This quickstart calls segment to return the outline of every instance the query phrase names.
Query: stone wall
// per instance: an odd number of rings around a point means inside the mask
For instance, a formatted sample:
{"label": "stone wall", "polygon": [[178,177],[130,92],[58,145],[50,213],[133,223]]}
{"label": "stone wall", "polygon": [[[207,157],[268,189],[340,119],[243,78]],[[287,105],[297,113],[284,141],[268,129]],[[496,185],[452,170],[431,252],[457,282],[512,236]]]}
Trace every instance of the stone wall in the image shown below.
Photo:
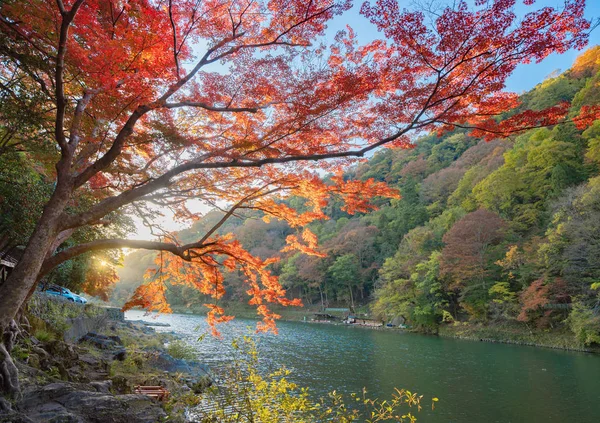
{"label": "stone wall", "polygon": [[55,328],[60,332],[64,332],[64,341],[72,343],[76,342],[89,332],[96,332],[100,330],[110,321],[124,321],[124,314],[119,308],[99,306],[91,303],[86,304],[74,303],[63,298],[50,295],[44,293],[36,292],[28,304],[28,310],[30,314],[44,321],[50,326]]}
{"label": "stone wall", "polygon": [[89,332],[95,332],[103,328],[109,320],[108,314],[90,317],[84,316],[68,319],[69,328],[64,333],[64,341],[73,343],[78,341]]}
{"label": "stone wall", "polygon": [[64,340],[67,342],[77,342],[89,332],[96,332],[103,328],[107,324],[111,321],[124,321],[124,314],[120,309],[113,307],[98,307],[105,312],[96,316],[84,316],[68,319],[69,328],[64,333]]}

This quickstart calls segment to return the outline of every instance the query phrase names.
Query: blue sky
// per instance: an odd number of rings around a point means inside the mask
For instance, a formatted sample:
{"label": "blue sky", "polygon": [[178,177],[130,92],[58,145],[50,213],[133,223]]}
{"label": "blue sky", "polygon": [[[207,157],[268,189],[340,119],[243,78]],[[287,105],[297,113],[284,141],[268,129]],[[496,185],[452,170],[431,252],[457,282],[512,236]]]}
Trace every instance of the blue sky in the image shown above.
{"label": "blue sky", "polygon": [[[582,52],[573,50],[561,55],[555,54],[548,57],[542,62],[538,64],[520,65],[507,81],[507,89],[518,93],[529,90],[542,81],[550,74],[557,69],[564,71],[570,68],[575,59]],[[344,29],[347,24],[351,26],[357,34],[360,41],[367,42],[383,36],[367,20],[358,13],[363,0],[355,1],[355,6],[343,15],[335,18],[329,25],[327,32],[328,37],[333,37],[337,31]],[[559,8],[563,5],[563,0],[536,0],[533,6],[527,6],[519,5],[517,11],[523,13],[547,6]],[[600,18],[600,0],[586,0],[586,17],[591,20]],[[591,32],[589,47],[600,43],[600,27]],[[407,7],[411,5],[411,0],[398,0]],[[522,3],[522,0],[517,0],[517,3]]]}
{"label": "blue sky", "polygon": [[[559,69],[564,71],[570,68],[576,58],[582,51],[572,50],[562,55],[554,54],[548,57],[542,62],[538,64],[520,65],[508,80],[508,89],[512,91],[519,92],[529,90],[555,70]],[[596,19],[600,17],[600,0],[586,0],[586,17],[591,20]],[[600,28],[595,28],[590,35],[589,46],[593,46],[600,43]],[[538,0],[535,4],[539,6],[560,6],[561,2],[554,0]]]}

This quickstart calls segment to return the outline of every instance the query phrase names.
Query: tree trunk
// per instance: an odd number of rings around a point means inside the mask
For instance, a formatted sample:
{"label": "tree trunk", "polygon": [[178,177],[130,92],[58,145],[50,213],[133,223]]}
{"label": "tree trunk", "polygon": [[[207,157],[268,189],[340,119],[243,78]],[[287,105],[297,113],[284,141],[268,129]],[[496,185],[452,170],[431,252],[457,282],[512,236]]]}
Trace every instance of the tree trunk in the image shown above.
{"label": "tree trunk", "polygon": [[319,290],[321,302],[321,311],[323,311],[325,310],[325,306],[323,293],[321,285],[319,283]]}
{"label": "tree trunk", "polygon": [[22,257],[14,268],[4,284],[0,285],[0,347],[0,361],[1,389],[3,393],[13,396],[19,393],[18,371],[10,355],[18,330],[14,319],[28,297],[29,292],[35,287],[41,267],[49,250],[56,238],[58,223],[69,198],[69,190],[59,185],[46,206],[42,215],[34,231],[29,240]]}
{"label": "tree trunk", "polygon": [[53,241],[54,229],[55,224],[40,224],[30,239],[22,257],[9,276],[6,281],[0,288],[0,328],[7,328],[9,324],[14,318],[24,302],[29,292],[35,283],[48,249]]}

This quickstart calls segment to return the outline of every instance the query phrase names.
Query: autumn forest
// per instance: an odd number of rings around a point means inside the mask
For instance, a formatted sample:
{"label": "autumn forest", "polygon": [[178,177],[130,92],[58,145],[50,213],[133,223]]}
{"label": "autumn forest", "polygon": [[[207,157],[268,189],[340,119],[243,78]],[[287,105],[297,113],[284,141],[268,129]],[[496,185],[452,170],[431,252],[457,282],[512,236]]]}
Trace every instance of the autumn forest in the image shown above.
{"label": "autumn forest", "polygon": [[[71,289],[70,298],[132,310],[202,313],[213,336],[240,311],[252,310],[258,332],[276,332],[284,310],[342,308],[385,323],[399,319],[407,330],[438,334],[449,328],[502,327],[510,331],[560,335],[563,348],[597,348],[600,343],[600,50],[589,40],[598,23],[590,17],[585,0],[565,0],[553,8],[529,0],[486,0],[442,2],[319,0],[5,0],[0,4],[0,393],[14,399],[21,394],[19,367],[34,300],[51,286]],[[579,56],[569,70],[551,73],[530,91],[517,93],[508,89],[511,76],[523,66],[541,65],[546,58],[576,52]]]}

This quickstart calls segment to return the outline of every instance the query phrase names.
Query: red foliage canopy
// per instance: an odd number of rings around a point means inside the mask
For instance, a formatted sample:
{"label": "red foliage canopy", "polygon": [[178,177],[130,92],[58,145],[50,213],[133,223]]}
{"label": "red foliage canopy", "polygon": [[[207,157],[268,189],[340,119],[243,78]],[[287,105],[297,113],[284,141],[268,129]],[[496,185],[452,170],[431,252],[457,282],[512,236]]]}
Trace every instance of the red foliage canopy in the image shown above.
{"label": "red foliage canopy", "polygon": [[[20,77],[11,94],[23,97],[28,89],[45,99],[48,122],[48,144],[59,152],[49,157],[56,170],[56,191],[38,228],[53,236],[101,222],[111,213],[126,207],[150,220],[150,205],[173,209],[177,218],[188,220],[199,216],[185,206],[189,198],[226,209],[224,219],[243,209],[254,209],[299,227],[315,219],[325,218],[323,208],[332,195],[343,199],[348,213],[366,211],[373,195],[395,197],[398,193],[375,181],[344,181],[340,175],[327,184],[319,179],[319,170],[338,174],[349,157],[360,157],[382,145],[410,147],[413,133],[467,126],[481,133],[501,135],[560,120],[564,109],[538,114],[526,111],[497,126],[494,117],[518,104],[517,95],[503,92],[506,80],[518,64],[539,61],[552,53],[585,46],[589,24],[583,17],[584,0],[566,0],[563,9],[544,8],[530,11],[519,20],[514,12],[515,0],[478,1],[472,9],[464,1],[438,12],[400,10],[397,0],[382,0],[363,4],[361,11],[386,37],[360,46],[352,29],[340,32],[329,45],[323,37],[328,21],[352,7],[349,0],[206,0],[18,0],[8,0],[0,7],[0,26],[2,37],[0,74],[7,92]],[[215,235],[223,220],[194,243],[183,245],[172,235],[164,235],[164,243],[115,239],[99,240],[54,253],[41,231],[34,234],[48,251],[25,251],[48,259],[26,261],[43,274],[60,262],[87,251],[124,247],[163,250],[175,255],[168,268],[186,265],[186,271],[169,271],[217,298],[223,294],[219,265],[242,267],[248,279],[248,294],[270,328],[275,316],[265,308],[268,302],[288,303],[284,291],[268,269],[269,262],[252,257],[235,240]],[[140,288],[130,305],[150,306],[164,302],[163,287],[157,282]],[[290,247],[318,254],[315,237],[307,232],[289,239]],[[279,201],[289,195],[306,198],[306,212],[299,213]],[[70,205],[78,204],[83,192],[97,199],[83,211],[74,214]],[[211,305],[211,321],[218,321],[223,309]]]}

